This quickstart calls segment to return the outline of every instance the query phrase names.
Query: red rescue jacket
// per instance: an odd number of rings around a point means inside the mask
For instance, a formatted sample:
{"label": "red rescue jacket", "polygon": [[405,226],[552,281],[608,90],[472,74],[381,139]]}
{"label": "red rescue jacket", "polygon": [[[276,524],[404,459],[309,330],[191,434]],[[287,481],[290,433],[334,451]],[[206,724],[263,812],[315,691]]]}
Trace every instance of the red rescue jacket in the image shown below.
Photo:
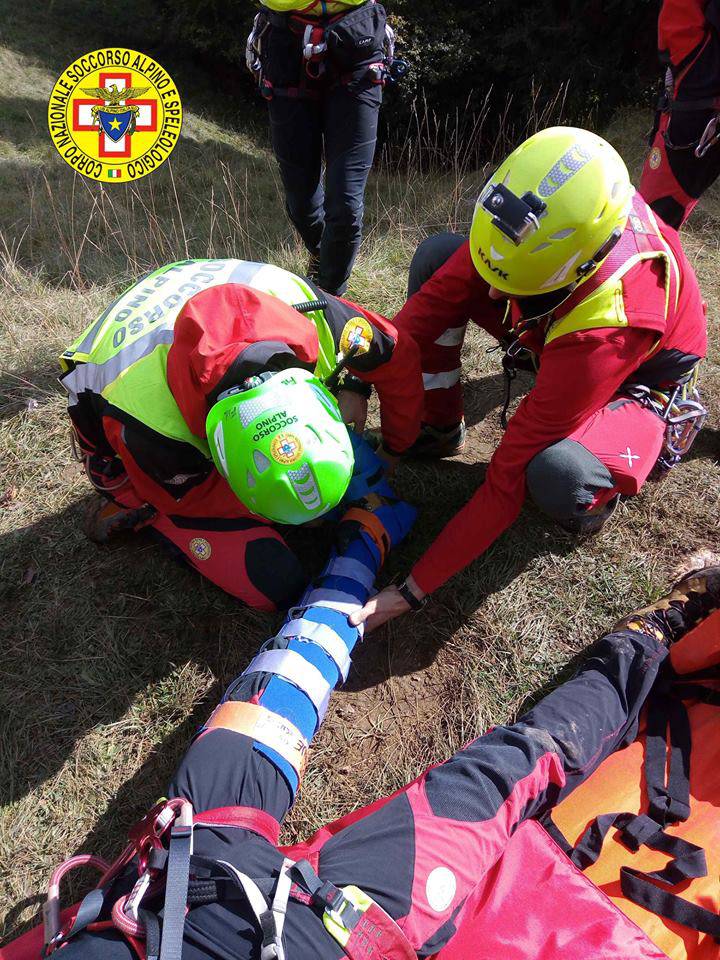
{"label": "red rescue jacket", "polygon": [[[653,386],[676,379],[678,370],[706,355],[706,323],[704,306],[694,274],[675,230],[660,222],[661,234],[673,253],[679,272],[677,307],[673,296],[666,314],[665,272],[660,260],[646,260],[632,267],[623,279],[623,298],[628,327],[579,330],[544,344],[545,334],[556,316],[551,316],[537,329],[531,345],[541,362],[533,390],[523,399],[489,465],[486,479],[470,501],[448,524],[412,570],[421,589],[430,593],[477,557],[518,517],[526,495],[525,468],[537,453],[570,434],[610,401],[627,380],[635,377],[645,361],[640,382]],[[400,332],[418,336],[441,315],[448,328],[463,326],[469,317],[498,339],[507,334],[496,301],[489,300],[488,287],[474,268],[468,243],[459,249],[407,303],[394,320]],[[632,224],[647,217],[647,204],[636,194],[633,214],[618,247],[596,275],[579,288],[575,298],[581,300],[612,270],[617,269],[619,258],[633,256],[645,241]]]}

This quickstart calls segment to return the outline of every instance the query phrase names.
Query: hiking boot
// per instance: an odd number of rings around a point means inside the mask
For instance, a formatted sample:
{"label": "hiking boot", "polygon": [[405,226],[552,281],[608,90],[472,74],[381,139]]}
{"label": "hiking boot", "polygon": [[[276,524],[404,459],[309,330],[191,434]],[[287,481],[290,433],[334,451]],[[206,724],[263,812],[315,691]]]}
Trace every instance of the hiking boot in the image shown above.
{"label": "hiking boot", "polygon": [[688,632],[720,607],[720,566],[701,568],[688,574],[677,583],[668,594],[649,606],[631,614],[615,625],[614,631],[626,629],[644,633],[654,637],[658,642],[668,645],[680,639]]}
{"label": "hiking boot", "polygon": [[443,458],[455,456],[464,449],[466,437],[466,428],[464,419],[458,423],[448,427],[437,428],[429,424],[422,424],[419,435],[414,443],[407,451],[405,455],[412,458]]}
{"label": "hiking boot", "polygon": [[150,505],[146,504],[138,508],[125,508],[100,496],[97,501],[93,503],[87,513],[84,525],[85,534],[92,541],[99,544],[106,544],[112,535],[124,531],[134,531],[139,529],[151,520],[156,511]]}
{"label": "hiking boot", "polygon": [[566,520],[558,521],[558,525],[564,530],[574,536],[583,537],[597,534],[604,526],[616,510],[620,500],[620,495],[616,494],[605,506],[596,511],[588,512]]}

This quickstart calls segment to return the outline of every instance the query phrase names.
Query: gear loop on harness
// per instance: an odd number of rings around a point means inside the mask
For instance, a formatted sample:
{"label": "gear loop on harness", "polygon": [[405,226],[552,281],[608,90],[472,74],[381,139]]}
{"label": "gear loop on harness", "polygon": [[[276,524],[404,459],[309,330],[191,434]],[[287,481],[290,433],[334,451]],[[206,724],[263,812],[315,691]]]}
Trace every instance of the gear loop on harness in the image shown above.
{"label": "gear loop on harness", "polygon": [[699,372],[699,363],[683,382],[674,384],[665,389],[651,388],[641,384],[629,384],[621,389],[621,393],[653,412],[666,423],[664,446],[657,463],[661,471],[669,471],[687,454],[704,425],[709,414],[707,408],[703,405],[697,385]]}

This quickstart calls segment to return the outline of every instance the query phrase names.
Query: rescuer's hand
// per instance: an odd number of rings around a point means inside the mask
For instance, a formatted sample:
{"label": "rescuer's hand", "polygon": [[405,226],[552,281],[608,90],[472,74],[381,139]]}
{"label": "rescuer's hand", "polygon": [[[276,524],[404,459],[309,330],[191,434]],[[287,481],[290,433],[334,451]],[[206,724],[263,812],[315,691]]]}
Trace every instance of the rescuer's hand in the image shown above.
{"label": "rescuer's hand", "polygon": [[[402,595],[396,585],[390,585],[369,600],[362,609],[350,615],[349,620],[350,624],[354,626],[365,624],[365,633],[370,632],[385,623],[411,610],[410,604]],[[426,596],[411,576],[404,581],[418,602],[422,601]]]}

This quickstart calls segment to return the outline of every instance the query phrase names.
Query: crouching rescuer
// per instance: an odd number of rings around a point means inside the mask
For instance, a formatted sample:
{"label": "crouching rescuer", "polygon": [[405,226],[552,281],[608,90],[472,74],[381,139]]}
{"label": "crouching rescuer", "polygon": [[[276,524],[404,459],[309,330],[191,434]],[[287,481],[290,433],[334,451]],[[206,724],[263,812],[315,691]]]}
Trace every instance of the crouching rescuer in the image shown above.
{"label": "crouching rescuer", "polygon": [[512,381],[519,368],[536,372],[536,382],[510,419],[480,489],[438,536],[401,587],[390,587],[371,601],[361,617],[374,616],[372,626],[422,604],[425,597],[481,554],[518,517],[527,493],[552,518],[575,534],[595,533],[607,521],[620,497],[636,495],[653,470],[667,471],[685,455],[707,417],[696,387],[698,365],[707,346],[705,305],[676,231],[661,221],[633,188],[624,162],[611,145],[591,132],[558,126],[538,133],[516,149],[491,176],[477,201],[470,238],[449,234],[429,238],[418,248],[410,269],[409,299],[394,321],[402,335],[412,336],[420,348],[424,383],[424,426],[411,452],[419,456],[448,456],[462,449],[465,432],[460,357],[467,324],[472,321],[492,336],[502,349],[507,388],[505,419]]}
{"label": "crouching rescuer", "polygon": [[400,343],[390,322],[353,304],[325,295],[304,279],[274,266],[233,260],[176,262],[150,274],[121,295],[62,355],[62,382],[68,393],[75,448],[99,497],[88,519],[88,535],[101,543],[119,531],[147,528],[180,559],[245,604],[262,609],[286,608],[299,597],[307,582],[303,568],[278,529],[340,515],[334,510],[370,495],[392,497],[383,462],[347,423],[362,431],[371,386],[375,384],[381,401],[386,460],[412,443],[421,415],[412,381],[420,377],[417,348],[409,338]]}

